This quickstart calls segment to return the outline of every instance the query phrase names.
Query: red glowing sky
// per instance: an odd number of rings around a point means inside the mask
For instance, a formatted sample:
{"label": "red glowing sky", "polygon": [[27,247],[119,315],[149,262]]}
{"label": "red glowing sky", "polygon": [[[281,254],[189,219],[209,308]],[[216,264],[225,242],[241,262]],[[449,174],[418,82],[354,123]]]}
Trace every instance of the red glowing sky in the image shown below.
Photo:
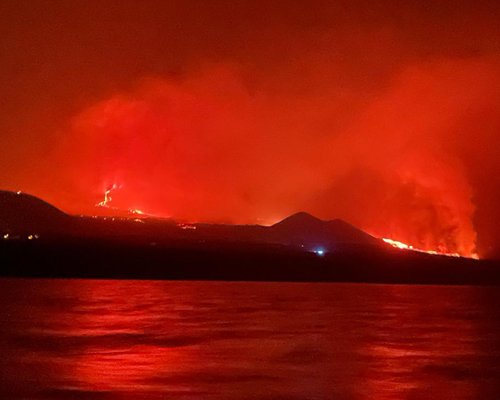
{"label": "red glowing sky", "polygon": [[268,224],[297,211],[307,211],[324,218],[340,217],[374,234],[432,249],[442,245],[469,255],[476,245],[481,255],[500,255],[500,157],[500,44],[500,6],[491,2],[440,1],[434,2],[292,1],[33,1],[1,3],[0,8],[0,188],[34,193],[70,213],[93,213],[105,190],[115,183],[123,187],[113,195],[114,205],[187,220]]}

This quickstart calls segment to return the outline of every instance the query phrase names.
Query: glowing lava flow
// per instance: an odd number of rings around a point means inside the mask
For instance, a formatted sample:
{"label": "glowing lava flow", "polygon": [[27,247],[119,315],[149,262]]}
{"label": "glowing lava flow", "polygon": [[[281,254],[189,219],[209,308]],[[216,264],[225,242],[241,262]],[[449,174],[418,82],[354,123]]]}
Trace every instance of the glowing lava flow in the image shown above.
{"label": "glowing lava flow", "polygon": [[467,257],[463,256],[458,253],[438,252],[439,251],[427,250],[417,249],[410,245],[408,245],[399,241],[394,240],[386,238],[381,239],[386,243],[387,243],[394,247],[399,249],[408,250],[435,255],[439,255],[453,257],[461,257],[468,258],[479,259],[478,254],[472,254],[471,257]]}
{"label": "glowing lava flow", "polygon": [[110,205],[109,203],[111,203],[112,199],[111,195],[112,191],[117,190],[115,189],[120,189],[124,186],[121,185],[113,184],[110,188],[105,191],[104,195],[104,199],[96,204],[97,207],[101,207],[106,208],[113,210],[120,211],[125,211],[129,214],[138,215],[142,215],[146,216],[155,217],[155,215],[149,214],[138,209],[133,209],[123,210],[116,207]]}
{"label": "glowing lava flow", "polygon": [[111,193],[113,190],[121,188],[121,186],[116,186],[118,185],[114,184],[109,189],[105,191],[104,196],[104,200],[103,200],[95,205],[99,207],[112,208],[114,207],[109,206],[108,203],[112,202]]}
{"label": "glowing lava flow", "polygon": [[[123,209],[110,205],[112,199],[111,195],[114,190],[120,189],[124,186],[120,185],[114,184],[110,187],[104,193],[104,199],[94,205],[97,207],[101,207],[105,208],[130,215],[137,216],[137,215],[159,219],[170,219],[170,216],[161,216],[144,212],[144,211],[137,209]],[[198,228],[194,225],[180,222],[176,222],[177,226],[182,229],[196,229]],[[139,218],[133,218],[134,222],[145,223],[145,221]],[[114,221],[114,217],[112,220]]]}

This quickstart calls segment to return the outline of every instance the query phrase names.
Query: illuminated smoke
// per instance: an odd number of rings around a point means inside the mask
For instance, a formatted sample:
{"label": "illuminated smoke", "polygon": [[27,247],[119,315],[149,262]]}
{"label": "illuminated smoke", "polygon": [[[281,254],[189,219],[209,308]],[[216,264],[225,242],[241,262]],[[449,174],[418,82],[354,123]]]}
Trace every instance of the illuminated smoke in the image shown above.
{"label": "illuminated smoke", "polygon": [[[346,91],[332,89],[319,96],[315,93],[272,93],[250,89],[238,65],[214,65],[185,80],[148,80],[131,92],[118,94],[83,111],[73,119],[71,128],[57,154],[69,171],[66,185],[70,186],[76,202],[109,206],[114,183],[123,182],[123,187],[113,197],[114,208],[125,210],[146,210],[153,215],[167,215],[185,221],[271,224],[294,212],[304,210],[325,218],[342,218],[379,237],[387,237],[423,250],[474,256],[476,245],[476,234],[472,223],[475,207],[472,202],[473,190],[458,150],[466,147],[467,140],[454,135],[463,114],[483,101],[482,97],[496,79],[498,69],[479,62],[431,63],[424,68],[411,68],[401,73],[382,94],[351,114],[338,110]],[[471,76],[477,77],[472,85],[458,88],[457,83]],[[333,120],[331,115],[340,115],[347,113],[344,119]]]}
{"label": "illuminated smoke", "polygon": [[0,41],[2,47],[0,97],[5,100],[0,110],[0,188],[37,195],[68,212],[79,214],[106,214],[112,209],[94,205],[106,200],[104,193],[114,184],[124,184],[122,189],[112,191],[110,205],[121,210],[142,210],[157,215],[170,215],[183,220],[269,224],[302,209],[325,219],[339,217],[381,237],[386,237],[423,249],[447,248],[451,252],[473,254],[476,241],[480,256],[500,256],[500,156],[500,56],[500,2],[404,2],[328,1],[324,0],[250,1],[175,1],[71,2],[66,8],[55,2],[31,2],[25,7],[5,6]]}

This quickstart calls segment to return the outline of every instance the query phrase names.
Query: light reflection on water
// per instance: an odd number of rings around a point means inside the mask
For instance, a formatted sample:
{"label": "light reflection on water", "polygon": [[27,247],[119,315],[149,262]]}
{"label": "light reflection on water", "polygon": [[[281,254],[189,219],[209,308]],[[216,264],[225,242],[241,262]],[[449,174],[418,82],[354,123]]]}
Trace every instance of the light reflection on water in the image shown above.
{"label": "light reflection on water", "polygon": [[494,288],[327,284],[180,282],[67,280],[10,280],[0,280],[0,398],[15,399],[337,399],[417,400],[450,399],[500,399],[500,290]]}

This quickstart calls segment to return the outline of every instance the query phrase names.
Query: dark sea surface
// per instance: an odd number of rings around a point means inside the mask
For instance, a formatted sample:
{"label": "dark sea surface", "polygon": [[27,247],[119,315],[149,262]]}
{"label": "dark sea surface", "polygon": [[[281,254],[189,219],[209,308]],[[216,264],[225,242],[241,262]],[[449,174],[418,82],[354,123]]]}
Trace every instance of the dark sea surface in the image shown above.
{"label": "dark sea surface", "polygon": [[267,400],[330,399],[423,399],[500,399],[500,290],[495,288],[393,285],[191,282],[0,279],[0,399],[263,399]]}

